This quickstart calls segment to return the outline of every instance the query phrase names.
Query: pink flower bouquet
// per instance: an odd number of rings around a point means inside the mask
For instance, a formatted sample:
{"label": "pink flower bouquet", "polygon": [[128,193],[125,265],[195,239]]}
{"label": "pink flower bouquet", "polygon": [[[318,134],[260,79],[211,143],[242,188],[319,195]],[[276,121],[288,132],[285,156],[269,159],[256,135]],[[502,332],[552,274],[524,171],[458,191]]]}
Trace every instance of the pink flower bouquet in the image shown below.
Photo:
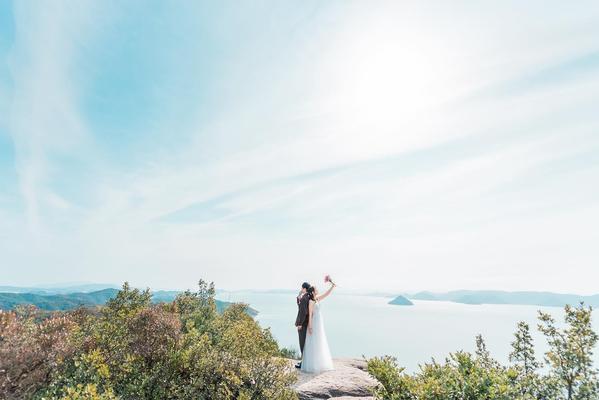
{"label": "pink flower bouquet", "polygon": [[324,278],[324,282],[326,283],[330,283],[334,285],[336,284],[332,281],[332,280],[330,276],[331,275],[326,275]]}

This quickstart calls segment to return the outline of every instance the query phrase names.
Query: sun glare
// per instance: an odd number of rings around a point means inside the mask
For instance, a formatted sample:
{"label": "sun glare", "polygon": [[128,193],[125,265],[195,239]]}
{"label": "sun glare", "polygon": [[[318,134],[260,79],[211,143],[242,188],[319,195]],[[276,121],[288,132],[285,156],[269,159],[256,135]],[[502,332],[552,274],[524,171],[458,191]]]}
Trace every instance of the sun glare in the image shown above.
{"label": "sun glare", "polygon": [[330,103],[334,103],[337,110],[343,117],[347,141],[338,145],[361,149],[376,148],[378,153],[384,147],[391,151],[417,147],[423,137],[439,134],[423,128],[429,120],[437,120],[443,111],[440,106],[451,96],[452,88],[456,83],[458,51],[442,45],[436,37],[424,34],[414,27],[398,27],[392,24],[384,24],[349,31],[332,44],[333,51],[326,52],[323,70],[330,81],[325,87],[332,89],[322,96]]}

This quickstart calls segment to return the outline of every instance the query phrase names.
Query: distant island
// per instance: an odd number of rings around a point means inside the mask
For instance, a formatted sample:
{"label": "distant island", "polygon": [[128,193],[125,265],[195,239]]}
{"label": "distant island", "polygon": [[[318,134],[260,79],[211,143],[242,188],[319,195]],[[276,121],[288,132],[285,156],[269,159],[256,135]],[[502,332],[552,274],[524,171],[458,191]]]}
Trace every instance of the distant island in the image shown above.
{"label": "distant island", "polygon": [[401,295],[399,295],[389,302],[388,304],[394,305],[407,306],[412,306],[413,304],[409,299]]}
{"label": "distant island", "polygon": [[[13,287],[12,289],[22,289],[11,292],[0,292],[0,310],[11,310],[20,305],[33,305],[44,311],[62,311],[71,310],[80,307],[91,307],[102,306],[109,300],[115,297],[119,291],[118,289],[110,288],[88,292],[83,292],[65,293],[65,289],[46,290],[48,289],[40,289],[34,292],[24,292],[22,288]],[[155,303],[168,302],[173,301],[180,291],[157,291],[152,293],[152,301]],[[215,299],[217,309],[220,313],[233,303]],[[255,316],[259,313],[254,309],[248,307],[248,314]]]}
{"label": "distant island", "polygon": [[441,301],[447,301],[464,304],[470,304],[474,305],[483,304],[495,304],[526,305],[556,307],[562,307],[568,304],[572,305],[576,305],[583,301],[587,305],[595,307],[599,306],[599,294],[588,296],[572,294],[563,294],[548,292],[520,291],[508,292],[510,291],[486,291],[464,290],[458,290],[442,293],[437,293],[425,291],[406,296],[411,299],[416,300]]}

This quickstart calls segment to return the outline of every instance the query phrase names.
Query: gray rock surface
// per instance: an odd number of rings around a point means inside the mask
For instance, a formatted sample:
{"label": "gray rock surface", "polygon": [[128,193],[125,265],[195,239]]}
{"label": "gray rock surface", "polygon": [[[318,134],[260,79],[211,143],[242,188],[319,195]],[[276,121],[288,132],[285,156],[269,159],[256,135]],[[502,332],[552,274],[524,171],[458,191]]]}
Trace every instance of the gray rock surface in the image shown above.
{"label": "gray rock surface", "polygon": [[319,374],[309,374],[298,371],[298,380],[295,386],[297,392],[300,400],[320,400],[324,399],[347,400],[373,400],[371,389],[376,386],[376,382],[366,371],[366,365],[365,361],[356,359],[334,359],[335,370],[326,372]]}

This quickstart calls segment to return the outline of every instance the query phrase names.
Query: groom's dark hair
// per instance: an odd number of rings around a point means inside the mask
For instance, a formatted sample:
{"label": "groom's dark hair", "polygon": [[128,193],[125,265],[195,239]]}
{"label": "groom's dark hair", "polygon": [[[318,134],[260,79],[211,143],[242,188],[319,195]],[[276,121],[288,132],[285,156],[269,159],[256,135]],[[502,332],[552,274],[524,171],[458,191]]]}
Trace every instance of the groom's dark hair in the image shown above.
{"label": "groom's dark hair", "polygon": [[307,282],[305,282],[302,284],[302,288],[307,290],[312,286]]}

